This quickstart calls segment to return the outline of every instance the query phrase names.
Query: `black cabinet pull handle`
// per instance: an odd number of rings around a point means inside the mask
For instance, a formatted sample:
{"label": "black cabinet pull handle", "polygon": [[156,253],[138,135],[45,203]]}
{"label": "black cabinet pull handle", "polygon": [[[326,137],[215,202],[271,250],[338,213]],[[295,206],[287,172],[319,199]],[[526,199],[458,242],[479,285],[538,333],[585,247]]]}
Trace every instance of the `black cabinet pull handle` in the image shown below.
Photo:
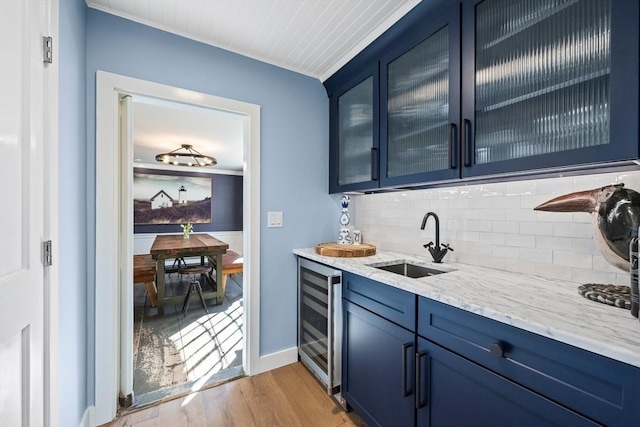
{"label": "black cabinet pull handle", "polygon": [[376,147],[372,147],[371,150],[371,177],[372,181],[377,181],[379,178],[379,165],[378,150]]}
{"label": "black cabinet pull handle", "polygon": [[490,352],[492,356],[499,358],[504,357],[505,352],[503,344],[499,342],[495,342],[497,343],[492,343],[489,347]]}
{"label": "black cabinet pull handle", "polygon": [[416,387],[416,391],[415,408],[420,409],[426,405],[426,399],[423,399],[423,390],[428,382],[426,378],[423,379],[422,370],[422,359],[428,354],[424,351],[421,351],[416,354],[415,358],[416,368],[416,377],[415,381]]}
{"label": "black cabinet pull handle", "polygon": [[448,147],[449,167],[454,170],[457,166],[457,160],[454,156],[454,146],[457,142],[457,125],[454,123],[450,123]]}
{"label": "black cabinet pull handle", "polygon": [[466,167],[470,167],[472,164],[473,154],[472,156],[473,148],[471,139],[471,121],[468,119],[463,119],[463,134],[462,138],[463,144],[463,165]]}
{"label": "black cabinet pull handle", "polygon": [[406,360],[407,350],[413,347],[413,343],[404,343],[402,346],[402,374],[401,372],[402,378],[402,397],[407,397],[413,392],[407,386],[407,365]]}

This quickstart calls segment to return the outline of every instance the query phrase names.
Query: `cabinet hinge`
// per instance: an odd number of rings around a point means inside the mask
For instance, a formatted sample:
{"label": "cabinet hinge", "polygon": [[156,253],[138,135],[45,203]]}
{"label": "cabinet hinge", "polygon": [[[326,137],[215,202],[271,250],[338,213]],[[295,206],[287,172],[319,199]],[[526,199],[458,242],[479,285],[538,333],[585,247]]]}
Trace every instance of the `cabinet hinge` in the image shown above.
{"label": "cabinet hinge", "polygon": [[52,264],[52,242],[53,241],[49,240],[43,242],[43,262],[44,266],[51,266]]}
{"label": "cabinet hinge", "polygon": [[43,62],[46,63],[52,63],[53,61],[53,52],[52,54],[53,46],[53,41],[52,37],[45,37],[47,36],[43,37]]}

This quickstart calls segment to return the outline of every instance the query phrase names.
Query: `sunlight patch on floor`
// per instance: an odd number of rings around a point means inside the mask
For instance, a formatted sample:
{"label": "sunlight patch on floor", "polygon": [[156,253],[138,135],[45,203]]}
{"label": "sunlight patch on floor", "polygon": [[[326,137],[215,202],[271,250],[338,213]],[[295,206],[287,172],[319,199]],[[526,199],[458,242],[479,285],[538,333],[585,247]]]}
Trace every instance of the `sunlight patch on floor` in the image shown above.
{"label": "sunlight patch on floor", "polygon": [[224,311],[203,315],[185,326],[179,331],[169,337],[184,363],[187,380],[204,384],[206,380],[216,373],[232,365],[242,349],[242,300],[237,300]]}

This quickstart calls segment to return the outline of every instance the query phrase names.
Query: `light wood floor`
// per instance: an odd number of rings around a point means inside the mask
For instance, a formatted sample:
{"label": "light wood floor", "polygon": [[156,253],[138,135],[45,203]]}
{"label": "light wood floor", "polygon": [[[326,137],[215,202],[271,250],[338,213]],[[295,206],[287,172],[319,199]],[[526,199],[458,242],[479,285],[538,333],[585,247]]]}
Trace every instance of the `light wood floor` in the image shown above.
{"label": "light wood floor", "polygon": [[248,427],[255,426],[272,426],[285,427],[289,426],[346,427],[351,426],[366,427],[365,423],[353,412],[346,413],[325,394],[323,389],[300,362],[252,377],[246,377],[155,406],[122,416],[103,427],[178,427],[183,426],[196,427],[205,426],[209,427],[228,426]]}

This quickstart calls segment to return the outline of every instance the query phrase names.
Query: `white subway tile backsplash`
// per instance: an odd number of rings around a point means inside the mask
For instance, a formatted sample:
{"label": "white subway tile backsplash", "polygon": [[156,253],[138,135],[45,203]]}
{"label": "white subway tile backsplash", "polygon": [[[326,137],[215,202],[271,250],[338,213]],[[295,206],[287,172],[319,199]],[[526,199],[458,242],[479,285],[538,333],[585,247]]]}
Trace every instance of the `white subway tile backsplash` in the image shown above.
{"label": "white subway tile backsplash", "polygon": [[571,281],[581,284],[593,283],[602,284],[615,284],[616,280],[616,276],[614,273],[610,273],[597,271],[593,271],[592,269],[588,269],[572,268],[572,272]]}
{"label": "white subway tile backsplash", "polygon": [[575,238],[577,239],[573,239],[572,251],[576,253],[581,253],[595,255],[600,255],[600,251],[592,238],[586,239],[581,239]]}
{"label": "white subway tile backsplash", "polygon": [[501,221],[505,221],[506,219],[506,211],[503,209],[486,209],[481,211],[481,219],[496,221],[497,220]]}
{"label": "white subway tile backsplash", "polygon": [[591,215],[587,213],[582,212],[580,213],[573,213],[572,216],[572,222],[577,223],[587,223],[591,224],[593,219]]}
{"label": "white subway tile backsplash", "polygon": [[595,245],[592,235],[591,216],[587,213],[565,213],[533,211],[534,207],[557,196],[575,191],[589,190],[613,183],[624,182],[627,187],[640,191],[640,171],[519,181],[505,183],[494,183],[356,196],[352,197],[354,226],[362,230],[365,241],[376,245],[382,250],[391,250],[426,257],[430,254],[421,246],[429,241],[435,241],[434,222],[430,221],[426,230],[420,230],[421,221],[426,212],[435,211],[441,220],[440,240],[455,249],[446,255],[447,260],[580,283],[605,281],[612,283],[628,285],[629,274],[608,263]]}
{"label": "white subway tile backsplash", "polygon": [[507,196],[507,183],[493,183],[491,184],[485,184],[481,186],[480,185],[482,196],[488,197]]}
{"label": "white subway tile backsplash", "polygon": [[492,197],[492,207],[498,209],[511,209],[516,206],[520,206],[519,196],[505,196],[501,197]]}
{"label": "white subway tile backsplash", "polygon": [[619,274],[624,273],[628,277],[629,272],[621,269],[611,264],[599,253],[594,254],[592,260],[593,258],[593,269],[611,273],[615,273]]}
{"label": "white subway tile backsplash", "polygon": [[456,199],[448,199],[447,202],[447,206],[449,209],[460,210],[468,209],[469,207],[469,199],[467,198],[460,198]]}
{"label": "white subway tile backsplash", "polygon": [[506,212],[506,221],[536,221],[537,214],[534,210],[515,208],[510,208],[505,210]]}
{"label": "white subway tile backsplash", "polygon": [[529,181],[519,181],[511,182],[507,183],[506,188],[506,196],[513,197],[511,196],[530,195],[536,193],[536,186],[535,181]]}
{"label": "white subway tile backsplash", "polygon": [[493,244],[504,245],[506,241],[506,234],[502,233],[496,233],[478,232],[478,241],[488,244]]}
{"label": "white subway tile backsplash", "polygon": [[468,199],[468,205],[469,209],[488,209],[493,207],[493,200],[489,197],[475,197]]}
{"label": "white subway tile backsplash", "polygon": [[536,221],[540,222],[569,223],[573,221],[573,215],[570,213],[564,213],[541,211],[534,211],[536,214]]}
{"label": "white subway tile backsplash", "polygon": [[535,266],[536,271],[535,275],[543,277],[561,280],[571,281],[571,268],[567,266],[563,266],[550,264],[544,264],[540,263]]}
{"label": "white subway tile backsplash", "polygon": [[553,236],[565,237],[584,238],[592,238],[592,228],[590,224],[580,223],[563,223],[561,224],[553,224]]}
{"label": "white subway tile backsplash", "polygon": [[477,260],[477,265],[501,270],[505,270],[506,259],[504,258],[497,257],[486,254],[486,252],[483,252],[478,255]]}
{"label": "white subway tile backsplash", "polygon": [[600,176],[594,175],[590,176],[590,175],[581,176],[573,178],[573,189],[570,191],[580,191],[589,190],[600,187],[616,183],[617,174],[606,174]]}
{"label": "white subway tile backsplash", "polygon": [[551,236],[553,228],[551,223],[544,223],[529,221],[521,221],[519,224],[519,233],[521,234],[528,235]]}
{"label": "white subway tile backsplash", "polygon": [[640,174],[634,173],[624,173],[619,175],[615,177],[615,184],[621,184],[621,183],[625,184],[625,187],[633,189],[636,191],[640,192]]}
{"label": "white subway tile backsplash", "polygon": [[[445,199],[431,199],[422,201],[418,200],[414,202],[417,209],[420,210],[424,210],[425,212],[449,208],[449,200]],[[456,200],[455,198],[450,200]]]}
{"label": "white subway tile backsplash", "polygon": [[536,243],[535,236],[531,235],[515,234],[509,234],[506,239],[505,246],[508,246],[522,248],[536,248]]}
{"label": "white subway tile backsplash", "polygon": [[[464,252],[466,253],[458,253],[454,258],[456,262],[458,262],[471,265],[480,265],[478,259],[479,255],[476,253],[468,252]],[[456,254],[458,251],[456,247],[456,249]]]}
{"label": "white subway tile backsplash", "polygon": [[549,249],[539,249],[521,248],[519,253],[521,261],[529,261],[538,263],[542,263],[551,264],[553,261],[553,251]]}
{"label": "white subway tile backsplash", "polygon": [[536,271],[537,263],[530,261],[526,261],[519,259],[518,260],[512,259],[505,259],[505,270],[517,273],[535,275]]}
{"label": "white subway tile backsplash", "polygon": [[516,247],[499,245],[492,245],[491,248],[492,248],[491,253],[494,256],[507,259],[519,259],[520,255],[520,248]]}
{"label": "white subway tile backsplash", "polygon": [[514,234],[519,233],[519,222],[505,221],[492,221],[491,226],[492,224],[491,230],[494,232],[501,233]]}
{"label": "white subway tile backsplash", "polygon": [[618,285],[624,285],[629,286],[630,284],[630,276],[627,274],[622,274],[618,273],[620,274],[616,274],[616,279],[615,284]]}
{"label": "white subway tile backsplash", "polygon": [[490,249],[490,245],[485,242],[480,241],[476,242],[462,241],[456,241],[454,245],[452,242],[451,245],[454,249],[454,252],[447,254],[447,257],[455,255],[468,254],[466,253],[481,254],[486,254]]}
{"label": "white subway tile backsplash", "polygon": [[559,179],[554,179],[540,180],[536,182],[536,194],[541,195],[548,196],[552,196],[548,198],[552,198],[559,195],[573,192],[572,180],[568,179]]}
{"label": "white subway tile backsplash", "polygon": [[463,219],[469,219],[473,220],[476,219],[481,219],[482,217],[483,210],[479,209],[463,209],[465,210],[461,210],[458,214],[458,218]]}
{"label": "white subway tile backsplash", "polygon": [[445,199],[458,198],[461,190],[458,188],[454,187],[450,187],[448,188],[444,188],[437,190],[439,200],[440,199]]}
{"label": "white subway tile backsplash", "polygon": [[487,232],[492,230],[492,223],[491,221],[479,220],[468,220],[466,221],[467,225],[467,230],[472,231]]}
{"label": "white subway tile backsplash", "polygon": [[590,255],[578,254],[571,252],[557,251],[553,251],[553,264],[587,269],[591,269],[593,265],[592,258]]}
{"label": "white subway tile backsplash", "polygon": [[573,246],[573,239],[569,238],[560,237],[536,236],[536,247],[542,249],[560,250],[567,251],[571,251]]}

